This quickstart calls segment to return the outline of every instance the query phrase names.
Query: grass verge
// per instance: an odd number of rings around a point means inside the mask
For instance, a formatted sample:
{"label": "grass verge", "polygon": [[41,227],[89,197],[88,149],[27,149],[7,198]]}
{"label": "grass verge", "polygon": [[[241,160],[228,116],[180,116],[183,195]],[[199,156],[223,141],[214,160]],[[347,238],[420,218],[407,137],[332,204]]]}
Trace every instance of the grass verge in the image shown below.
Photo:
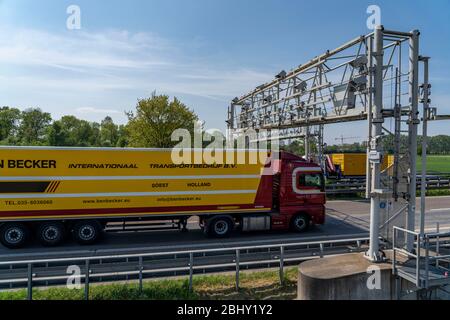
{"label": "grass verge", "polygon": [[[429,174],[438,174],[442,175],[449,174],[450,172],[450,156],[448,155],[428,155],[427,158],[427,170]],[[420,155],[418,156],[417,167],[417,171],[420,172],[421,170],[421,164]]]}
{"label": "grass verge", "polygon": [[[189,292],[188,280],[184,279],[152,280],[144,282],[142,294],[139,292],[137,283],[121,284],[91,285],[90,292],[90,300],[176,300],[180,299],[193,300],[218,300],[233,299],[237,300],[292,299],[296,298],[297,278],[297,268],[293,267],[285,269],[285,279],[283,287],[279,283],[278,271],[266,271],[242,272],[240,276],[240,291],[235,290],[235,274],[208,275],[194,276],[193,285],[193,291]],[[58,287],[59,288],[35,289],[33,293],[33,300],[84,300],[84,289],[71,290]],[[6,291],[0,292],[0,300],[26,300],[26,289],[17,291]]]}
{"label": "grass verge", "polygon": [[[430,190],[426,191],[426,195],[427,197],[440,196],[450,196],[450,190],[448,189],[437,189],[435,190]],[[420,196],[420,191],[418,191],[417,195]]]}

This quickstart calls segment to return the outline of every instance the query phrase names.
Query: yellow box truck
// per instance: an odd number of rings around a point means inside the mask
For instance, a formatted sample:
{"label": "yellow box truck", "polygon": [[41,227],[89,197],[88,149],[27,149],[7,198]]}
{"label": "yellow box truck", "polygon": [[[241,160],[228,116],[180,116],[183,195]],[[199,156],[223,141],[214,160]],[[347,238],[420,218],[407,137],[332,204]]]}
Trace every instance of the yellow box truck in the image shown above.
{"label": "yellow box truck", "polygon": [[[7,247],[14,248],[23,246],[32,237],[48,246],[57,245],[70,233],[79,244],[90,244],[98,239],[108,222],[177,219],[184,227],[188,218],[195,215],[200,217],[200,225],[206,234],[217,237],[228,236],[236,225],[245,231],[293,228],[298,231],[305,230],[310,223],[323,223],[325,202],[323,176],[320,167],[291,154],[283,153],[276,157],[267,152],[261,161],[249,161],[261,155],[255,151],[236,151],[231,162],[227,152],[215,153],[215,162],[206,162],[202,151],[189,151],[188,157],[191,161],[173,162],[171,149],[58,148],[42,147],[0,147],[0,241]],[[242,165],[240,159],[247,159]],[[194,159],[201,159],[200,164]]]}

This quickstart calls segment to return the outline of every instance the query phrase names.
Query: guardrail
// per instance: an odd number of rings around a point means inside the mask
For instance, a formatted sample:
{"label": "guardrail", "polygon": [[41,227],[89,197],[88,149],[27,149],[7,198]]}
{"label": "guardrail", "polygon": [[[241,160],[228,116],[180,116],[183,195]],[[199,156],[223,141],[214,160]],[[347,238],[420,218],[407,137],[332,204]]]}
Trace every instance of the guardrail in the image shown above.
{"label": "guardrail", "polygon": [[[366,183],[365,182],[365,177],[352,177],[335,181],[337,182],[330,184],[326,185],[326,193],[330,194],[347,193],[360,193],[365,192]],[[427,176],[426,183],[426,190],[436,190],[445,189],[450,190],[450,178],[442,176],[433,176],[429,175],[431,176]],[[417,190],[420,190],[421,186],[420,174],[417,179]]]}
{"label": "guardrail", "polygon": [[[285,265],[301,261],[350,252],[358,252],[363,250],[363,245],[369,241],[368,237],[283,244],[238,247],[183,251],[98,256],[31,260],[0,262],[0,284],[9,286],[20,285],[27,287],[27,299],[32,300],[33,296],[33,287],[59,285],[73,279],[84,280],[84,297],[88,300],[91,281],[97,279],[96,283],[117,281],[130,280],[137,280],[139,285],[139,292],[143,291],[143,279],[158,276],[188,275],[189,279],[189,290],[192,290],[194,271],[202,271],[202,273],[234,270],[237,291],[239,287],[239,276],[241,268],[246,267],[272,268],[275,264],[278,266],[280,283],[283,284]],[[81,273],[81,265],[83,268],[83,274],[76,275],[68,274],[68,267],[78,267]],[[44,281],[45,285],[35,285]]]}

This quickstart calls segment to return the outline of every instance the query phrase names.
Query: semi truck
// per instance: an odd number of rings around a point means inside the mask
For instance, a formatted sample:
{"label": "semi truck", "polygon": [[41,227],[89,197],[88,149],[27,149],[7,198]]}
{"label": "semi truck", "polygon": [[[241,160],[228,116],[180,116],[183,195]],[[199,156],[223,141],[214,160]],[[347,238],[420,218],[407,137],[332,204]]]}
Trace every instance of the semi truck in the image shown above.
{"label": "semi truck", "polygon": [[[325,220],[325,208],[324,177],[320,167],[297,156],[285,152],[265,153],[262,161],[248,161],[255,156],[262,156],[260,151],[245,150],[216,152],[214,162],[206,161],[202,150],[192,150],[186,155],[192,162],[173,161],[173,149],[72,148],[54,147],[0,147],[0,242],[8,248],[20,248],[33,241],[38,241],[45,246],[58,246],[69,236],[82,245],[93,244],[100,238],[108,224],[131,221],[141,222],[173,219],[184,226],[190,217],[197,216],[201,228],[208,237],[228,237],[235,228],[243,231],[284,230],[305,231],[313,224],[323,224]],[[233,151],[233,164],[228,161]],[[248,159],[240,164],[239,159]],[[195,159],[202,159],[199,164]]]}
{"label": "semi truck", "polygon": [[[366,175],[366,161],[367,157],[366,153],[338,153],[326,155],[326,159],[327,171],[329,176],[338,178],[347,177],[357,177]],[[382,160],[381,166],[381,170],[384,170],[394,164],[394,155],[385,155]]]}

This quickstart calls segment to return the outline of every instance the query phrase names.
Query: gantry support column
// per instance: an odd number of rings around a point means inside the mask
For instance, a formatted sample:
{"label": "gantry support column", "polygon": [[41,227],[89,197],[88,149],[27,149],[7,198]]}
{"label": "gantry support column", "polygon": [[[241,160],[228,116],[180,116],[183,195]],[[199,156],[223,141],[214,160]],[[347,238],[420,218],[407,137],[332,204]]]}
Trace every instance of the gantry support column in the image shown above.
{"label": "gantry support column", "polygon": [[[410,181],[408,190],[409,196],[409,201],[407,219],[407,229],[411,231],[415,231],[416,192],[417,178],[416,170],[417,156],[417,137],[418,125],[420,121],[418,118],[418,96],[419,53],[419,30],[414,30],[410,39],[409,64],[409,85],[410,107],[410,112],[408,124],[408,132],[409,134],[408,145],[410,164]],[[414,242],[413,235],[408,235],[407,238],[406,249],[411,252],[414,248]]]}
{"label": "gantry support column", "polygon": [[369,159],[370,149],[371,151],[372,131],[373,95],[373,38],[370,36],[367,40],[368,44],[368,53],[367,51],[369,64],[368,89],[368,107],[367,113],[368,135],[366,153],[366,192],[365,196],[367,200],[370,198],[372,182],[371,181],[371,164]]}
{"label": "gantry support column", "polygon": [[372,122],[373,126],[372,130],[371,153],[371,164],[372,170],[371,179],[372,183],[371,192],[370,227],[370,238],[369,249],[366,255],[372,261],[381,261],[379,246],[380,205],[381,185],[381,145],[382,125],[384,121],[382,113],[383,95],[383,60],[384,55],[383,48],[383,26],[377,26],[374,35],[374,50],[373,55],[375,59],[375,66],[373,84],[374,97],[373,116]]}
{"label": "gantry support column", "polygon": [[423,236],[425,232],[425,227],[426,193],[427,158],[428,130],[427,126],[429,114],[429,106],[430,102],[429,95],[430,91],[429,76],[429,57],[421,57],[420,59],[423,63],[423,73],[424,81],[422,86],[423,94],[423,116],[422,143],[422,159],[421,182],[421,191],[420,214],[420,234]]}

